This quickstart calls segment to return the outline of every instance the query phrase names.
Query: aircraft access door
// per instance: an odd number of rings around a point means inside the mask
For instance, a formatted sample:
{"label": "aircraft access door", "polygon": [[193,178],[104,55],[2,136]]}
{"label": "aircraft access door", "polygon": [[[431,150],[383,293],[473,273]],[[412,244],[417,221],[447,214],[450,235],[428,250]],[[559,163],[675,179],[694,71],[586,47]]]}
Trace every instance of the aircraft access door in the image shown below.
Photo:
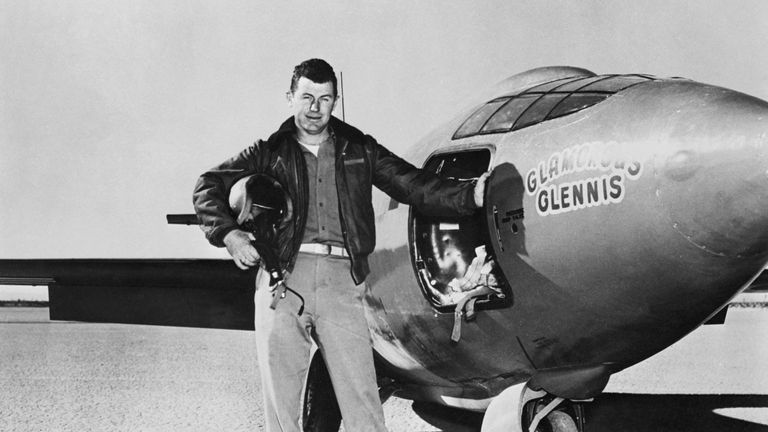
{"label": "aircraft access door", "polygon": [[513,164],[503,163],[495,168],[487,182],[484,201],[485,221],[489,231],[489,241],[498,268],[507,281],[511,281],[521,277],[528,267],[520,256],[528,256],[526,248],[525,211],[523,205],[523,200],[525,192],[523,180],[521,175]]}
{"label": "aircraft access door", "polygon": [[[422,292],[436,310],[453,314],[458,306],[462,307],[469,298],[475,298],[477,310],[509,306],[511,298],[507,284],[495,264],[490,244],[490,234],[485,214],[481,210],[470,216],[456,218],[438,217],[423,214],[412,207],[409,219],[409,230],[411,257]],[[478,177],[488,170],[492,152],[488,147],[457,152],[435,154],[426,161],[424,169],[435,173],[442,177],[465,181],[470,181]]]}

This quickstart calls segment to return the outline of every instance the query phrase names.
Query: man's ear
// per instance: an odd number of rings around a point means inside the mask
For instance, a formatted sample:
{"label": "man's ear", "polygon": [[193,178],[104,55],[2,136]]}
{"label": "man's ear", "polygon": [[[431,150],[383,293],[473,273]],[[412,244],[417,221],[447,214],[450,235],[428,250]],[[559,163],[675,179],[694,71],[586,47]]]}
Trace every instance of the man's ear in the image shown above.
{"label": "man's ear", "polygon": [[291,91],[287,91],[285,95],[286,95],[286,99],[288,103],[289,107],[293,105],[293,94]]}

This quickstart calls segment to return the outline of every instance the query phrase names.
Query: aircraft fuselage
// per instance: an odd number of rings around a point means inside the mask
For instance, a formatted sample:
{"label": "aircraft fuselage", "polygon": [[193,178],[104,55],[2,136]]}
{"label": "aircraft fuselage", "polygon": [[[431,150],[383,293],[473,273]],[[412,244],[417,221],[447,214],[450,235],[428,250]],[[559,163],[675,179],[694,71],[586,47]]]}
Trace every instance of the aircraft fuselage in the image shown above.
{"label": "aircraft fuselage", "polygon": [[[367,310],[376,350],[391,372],[412,388],[411,396],[481,410],[488,399],[510,385],[522,382],[550,370],[600,370],[607,375],[637,363],[673,344],[720,309],[764,268],[768,254],[768,103],[745,94],[688,80],[647,78],[601,98],[598,103],[505,132],[487,132],[465,119],[475,116],[488,127],[514,101],[506,99],[543,83],[557,82],[531,97],[568,97],[555,94],[558,88],[578,89],[573,80],[597,80],[587,71],[569,68],[545,68],[514,76],[473,107],[417,145],[408,160],[421,167],[437,159],[471,163],[480,171],[493,170],[486,197],[486,211],[478,214],[474,222],[482,227],[474,240],[492,250],[506,285],[506,298],[480,311],[475,322],[463,323],[460,343],[450,342],[454,318],[449,302],[429,300],[430,284],[439,287],[439,276],[431,276],[429,260],[445,258],[442,242],[465,229],[465,221],[420,221],[418,213],[404,205],[392,205],[387,196],[376,196],[378,247],[370,258],[372,270]],[[423,253],[425,240],[435,242],[435,257]]]}

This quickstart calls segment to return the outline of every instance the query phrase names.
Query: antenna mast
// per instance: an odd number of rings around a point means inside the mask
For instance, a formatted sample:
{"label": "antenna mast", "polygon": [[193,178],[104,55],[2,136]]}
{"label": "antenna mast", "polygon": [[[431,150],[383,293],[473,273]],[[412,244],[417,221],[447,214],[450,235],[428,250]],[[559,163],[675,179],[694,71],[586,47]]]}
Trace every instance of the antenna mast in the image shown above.
{"label": "antenna mast", "polygon": [[343,76],[343,71],[340,71],[340,85],[341,95],[342,115],[342,119],[345,123],[346,122],[345,117],[345,108],[344,97]]}

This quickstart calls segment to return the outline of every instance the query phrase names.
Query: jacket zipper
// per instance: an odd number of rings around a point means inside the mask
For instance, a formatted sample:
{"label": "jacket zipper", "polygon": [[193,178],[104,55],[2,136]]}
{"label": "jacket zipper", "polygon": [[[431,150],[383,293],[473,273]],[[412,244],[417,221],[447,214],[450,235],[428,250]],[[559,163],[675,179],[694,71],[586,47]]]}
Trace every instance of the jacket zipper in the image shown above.
{"label": "jacket zipper", "polygon": [[[294,177],[297,181],[297,196],[302,194],[303,205],[301,206],[300,213],[301,219],[297,233],[296,239],[303,239],[306,226],[308,196],[304,193],[306,188],[301,188],[301,180],[303,177],[303,183],[306,187],[308,183],[306,168],[303,170],[302,177],[299,177],[299,165],[304,166],[303,156],[300,151],[296,152],[296,147],[292,146],[293,155],[296,162],[292,164],[293,168]],[[292,271],[298,256],[299,247],[301,240],[295,240],[294,238],[290,264],[290,271]],[[297,157],[301,160],[295,158]]]}
{"label": "jacket zipper", "polygon": [[[350,258],[353,271],[354,273],[354,260],[353,255],[350,251],[346,224],[342,209],[340,188],[337,177],[337,185],[336,185],[338,200],[338,209],[345,249]],[[341,154],[336,156],[337,158],[337,166],[341,166],[337,173],[340,174],[346,188],[346,173],[344,163],[344,157],[348,143],[348,139],[340,138],[345,140],[341,149]]]}

